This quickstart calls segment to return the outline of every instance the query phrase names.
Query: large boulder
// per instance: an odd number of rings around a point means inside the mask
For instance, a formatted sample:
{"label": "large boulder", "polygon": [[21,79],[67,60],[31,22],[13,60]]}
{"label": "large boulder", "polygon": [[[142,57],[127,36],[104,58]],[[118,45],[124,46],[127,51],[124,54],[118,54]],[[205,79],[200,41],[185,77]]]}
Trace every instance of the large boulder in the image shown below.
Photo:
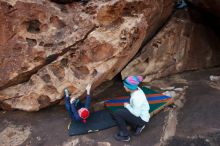
{"label": "large boulder", "polygon": [[182,72],[188,70],[193,70],[220,65],[220,47],[219,45],[220,39],[213,29],[203,24],[202,25],[203,21],[198,21],[202,19],[197,12],[188,13],[188,10],[182,10],[175,13],[169,21],[155,37],[145,46],[143,48],[133,61],[130,62],[122,72],[122,76],[125,77],[129,75],[143,75],[145,79],[143,79],[147,82],[157,78],[164,77],[171,74]]}
{"label": "large boulder", "polygon": [[72,46],[83,40],[87,35],[91,31],[95,28],[95,24],[91,22],[91,20],[84,17],[79,17],[80,11],[82,11],[82,7],[79,9],[73,8],[79,6],[77,4],[70,6],[61,6],[45,1],[34,1],[30,2],[14,1],[11,3],[0,1],[0,8],[1,11],[0,16],[0,27],[2,31],[0,31],[0,89],[1,89],[27,81],[31,76],[44,66],[56,60],[57,56],[61,56],[67,52],[70,48]]}
{"label": "large boulder", "polygon": [[68,88],[74,96],[80,96],[84,93],[86,85],[93,82],[93,87],[97,86],[103,82],[111,79],[122,70],[127,63],[138,51],[143,41],[151,36],[171,14],[173,5],[173,0],[120,0],[104,1],[96,0],[90,1],[85,6],[75,2],[70,4],[62,5],[54,3],[48,0],[12,0],[2,0],[0,3],[0,9],[2,13],[0,13],[0,27],[1,29],[0,36],[0,106],[4,109],[19,109],[29,111],[35,111],[48,106],[61,100],[63,96],[63,89]]}
{"label": "large boulder", "polygon": [[198,7],[217,16],[220,17],[220,1],[218,0],[189,0],[189,2],[190,2],[197,7]]}

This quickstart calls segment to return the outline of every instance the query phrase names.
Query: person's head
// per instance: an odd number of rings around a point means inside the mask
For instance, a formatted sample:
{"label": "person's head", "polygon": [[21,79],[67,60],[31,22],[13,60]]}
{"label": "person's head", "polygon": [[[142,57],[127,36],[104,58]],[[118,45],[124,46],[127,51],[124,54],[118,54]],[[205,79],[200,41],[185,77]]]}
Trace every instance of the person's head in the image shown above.
{"label": "person's head", "polygon": [[127,76],[123,82],[124,86],[124,87],[127,92],[132,92],[138,89],[138,85],[143,81],[143,77],[141,76],[128,76],[128,78]]}
{"label": "person's head", "polygon": [[90,114],[88,109],[86,108],[80,108],[78,111],[79,116],[82,118],[84,123],[86,123],[86,119],[89,117],[89,113]]}

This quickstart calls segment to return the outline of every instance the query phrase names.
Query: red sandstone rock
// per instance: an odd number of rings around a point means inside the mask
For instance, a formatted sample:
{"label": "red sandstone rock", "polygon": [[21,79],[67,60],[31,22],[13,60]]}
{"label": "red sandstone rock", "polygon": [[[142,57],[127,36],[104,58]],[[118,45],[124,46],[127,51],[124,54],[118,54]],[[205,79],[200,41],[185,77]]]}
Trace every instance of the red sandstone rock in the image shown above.
{"label": "red sandstone rock", "polygon": [[144,81],[150,81],[157,78],[164,77],[171,74],[177,73],[188,70],[192,70],[219,65],[220,52],[219,43],[220,39],[211,28],[200,23],[193,22],[193,18],[191,18],[189,12],[184,10],[180,11],[177,11],[171,19],[153,39],[144,47],[136,58],[132,61],[126,67],[122,72],[122,76],[125,77],[129,75],[141,75],[145,77]]}
{"label": "red sandstone rock", "polygon": [[0,55],[1,62],[0,67],[0,104],[3,109],[19,109],[29,111],[35,111],[48,106],[61,100],[63,96],[63,89],[67,87],[71,91],[74,96],[79,96],[84,93],[86,85],[93,82],[95,87],[104,81],[112,79],[128,62],[136,53],[139,49],[143,41],[151,36],[153,32],[157,30],[165,20],[171,13],[173,4],[173,0],[145,0],[141,1],[131,0],[121,0],[103,1],[95,0],[91,1],[85,6],[75,2],[65,5],[61,5],[45,0],[40,0],[36,1],[32,0],[13,0],[5,1],[0,1],[0,8],[1,12],[0,17],[1,22],[0,25],[1,30],[0,35]]}
{"label": "red sandstone rock", "polygon": [[[0,27],[2,31],[0,31],[0,89],[13,85],[27,81],[32,74],[37,72],[41,67],[55,60],[57,56],[64,54],[71,46],[82,40],[86,37],[87,33],[94,29],[95,25],[94,23],[91,23],[90,19],[84,18],[77,15],[82,11],[82,7],[76,3],[73,5],[69,6],[60,6],[47,1],[34,1],[31,3],[19,1],[14,2],[12,6],[10,3],[0,1],[0,23],[1,21]],[[67,7],[69,7],[68,11]]]}

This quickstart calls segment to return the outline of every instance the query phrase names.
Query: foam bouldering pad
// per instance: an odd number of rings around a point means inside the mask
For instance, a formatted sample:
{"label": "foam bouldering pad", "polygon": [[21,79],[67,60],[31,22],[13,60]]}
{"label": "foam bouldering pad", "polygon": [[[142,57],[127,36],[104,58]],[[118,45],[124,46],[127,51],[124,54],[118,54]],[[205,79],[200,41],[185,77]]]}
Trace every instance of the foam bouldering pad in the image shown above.
{"label": "foam bouldering pad", "polygon": [[[151,116],[152,116],[161,110],[165,107],[169,105],[173,104],[173,98],[162,94],[150,89],[146,87],[141,87],[145,94],[147,99],[150,106],[150,112]],[[109,110],[114,112],[116,110],[120,108],[124,108],[124,106],[123,106],[125,102],[129,102],[130,99],[129,96],[124,96],[120,97],[117,98],[113,99],[112,99],[105,101],[105,105],[107,108]]]}
{"label": "foam bouldering pad", "polygon": [[[110,113],[120,108],[124,108],[123,106],[124,102],[129,102],[129,95],[123,95],[125,96],[118,97],[114,99],[107,100],[103,103],[105,104],[106,110],[103,110],[91,113],[86,123],[72,121],[69,127],[69,135],[71,136],[85,134],[95,132],[109,128],[114,127],[116,124],[112,117]],[[142,87],[142,89],[146,95],[148,101],[150,106],[150,112],[151,116],[152,116],[157,113],[165,107],[171,104],[173,104],[173,101],[172,97],[171,97],[158,93],[155,91],[145,87]]]}
{"label": "foam bouldering pad", "polygon": [[69,127],[69,135],[71,136],[85,134],[99,131],[105,129],[110,128],[116,125],[115,121],[113,120],[109,111],[105,110],[100,110],[102,111],[99,111],[91,113],[91,114],[87,120],[87,122],[86,123],[80,122],[71,121],[71,123]]}

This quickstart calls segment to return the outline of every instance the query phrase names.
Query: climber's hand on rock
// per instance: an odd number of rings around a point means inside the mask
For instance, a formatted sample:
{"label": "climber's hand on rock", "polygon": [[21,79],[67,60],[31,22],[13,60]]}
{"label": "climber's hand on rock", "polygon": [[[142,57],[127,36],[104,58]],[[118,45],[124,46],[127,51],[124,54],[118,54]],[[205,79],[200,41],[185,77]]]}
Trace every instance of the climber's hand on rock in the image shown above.
{"label": "climber's hand on rock", "polygon": [[90,95],[91,86],[93,85],[89,84],[88,84],[86,88],[87,95]]}

